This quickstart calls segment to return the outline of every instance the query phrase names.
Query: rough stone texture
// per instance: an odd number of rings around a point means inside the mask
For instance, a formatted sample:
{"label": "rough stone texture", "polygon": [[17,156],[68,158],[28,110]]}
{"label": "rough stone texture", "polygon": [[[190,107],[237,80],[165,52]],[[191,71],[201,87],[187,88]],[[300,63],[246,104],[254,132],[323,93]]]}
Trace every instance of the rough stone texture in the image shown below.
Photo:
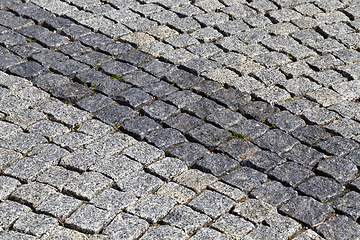
{"label": "rough stone texture", "polygon": [[112,180],[106,177],[99,173],[93,172],[85,172],[66,185],[65,186],[63,192],[69,194],[69,195],[73,195],[81,199],[88,200],[90,200],[102,191],[109,187],[113,182]]}
{"label": "rough stone texture", "polygon": [[199,169],[205,172],[210,173],[218,177],[220,177],[231,171],[237,167],[238,166],[238,162],[233,159],[225,157],[219,154],[208,154],[203,157],[203,158],[199,160],[195,163],[194,167]]}
{"label": "rough stone texture", "polygon": [[89,204],[85,204],[78,209],[75,213],[65,220],[65,225],[70,226],[80,231],[87,233],[97,233],[112,220],[115,216],[115,214],[95,207]]}
{"label": "rough stone texture", "polygon": [[259,146],[259,147],[264,148],[276,153],[281,154],[292,149],[294,146],[298,144],[297,140],[289,136],[284,132],[280,130],[275,129],[266,133],[261,137],[257,139],[254,143]]}
{"label": "rough stone texture", "polygon": [[188,136],[195,141],[198,142],[208,148],[214,148],[222,142],[228,139],[231,135],[229,132],[222,129],[217,128],[210,124],[205,124],[203,125],[198,127],[188,132]]}
{"label": "rough stone texture", "polygon": [[132,193],[137,197],[145,196],[154,192],[161,186],[163,185],[163,181],[162,181],[158,178],[150,174],[144,172],[138,171],[137,171],[130,174],[124,178],[117,182],[116,186],[121,190],[127,192]]}
{"label": "rough stone texture", "polygon": [[175,206],[176,202],[170,198],[158,195],[149,195],[132,204],[126,208],[129,212],[142,218],[144,218],[151,223],[155,223],[159,221],[159,219],[160,219],[164,218],[171,209]]}
{"label": "rough stone texture", "polygon": [[133,239],[138,237],[143,233],[149,228],[149,224],[144,220],[135,216],[125,213],[119,213],[111,223],[104,229],[103,233],[112,237],[113,238],[128,238]]}
{"label": "rough stone texture", "polygon": [[70,216],[76,209],[80,207],[83,203],[81,200],[76,199],[69,196],[64,195],[60,193],[56,193],[52,195],[47,199],[40,204],[36,209],[37,212],[46,214],[54,217],[60,220],[61,221]]}
{"label": "rough stone texture", "polygon": [[176,201],[181,204],[183,204],[189,202],[196,194],[195,192],[187,188],[173,182],[169,182],[162,186],[156,193],[156,194],[170,198]]}
{"label": "rough stone texture", "polygon": [[344,193],[344,188],[333,180],[329,178],[320,176],[316,176],[302,184],[297,187],[297,190],[301,193],[311,196],[316,199],[324,203],[334,199],[338,197]]}
{"label": "rough stone texture", "polygon": [[58,224],[57,220],[53,218],[46,215],[31,213],[33,212],[29,212],[18,219],[13,226],[14,229],[20,232],[31,235],[36,235],[34,236],[39,237],[52,228],[56,227]]}
{"label": "rough stone texture", "polygon": [[233,210],[234,213],[250,221],[255,223],[259,223],[263,221],[271,216],[276,213],[276,208],[266,203],[259,200],[253,199],[249,199],[245,201],[238,203]]}
{"label": "rough stone texture", "polygon": [[231,209],[235,203],[234,201],[227,197],[216,192],[205,190],[205,191],[191,201],[188,205],[189,206],[196,210],[201,212],[209,216],[214,219],[218,218],[218,217]]}
{"label": "rough stone texture", "polygon": [[218,219],[216,221],[212,226],[216,229],[230,236],[235,239],[240,239],[246,235],[249,232],[254,229],[254,225],[252,223],[245,220],[235,215],[229,214],[224,214]]}
{"label": "rough stone texture", "polygon": [[174,179],[175,182],[191,189],[198,193],[199,193],[206,189],[207,186],[217,181],[217,178],[210,174],[204,173],[196,169],[191,169],[187,171],[186,171],[179,176]]}
{"label": "rough stone texture", "polygon": [[321,161],[317,167],[317,171],[318,170],[330,176],[340,183],[340,184],[344,185],[351,181],[355,179],[358,173],[358,170],[355,164],[354,164],[349,160],[334,156],[333,157],[327,158]]}
{"label": "rough stone texture", "polygon": [[353,221],[347,217],[345,216],[338,216],[328,221],[323,224],[320,225],[316,228],[319,233],[328,239],[331,238],[336,238],[343,237],[351,239],[354,239],[359,238],[360,232],[359,234],[360,229],[358,225]]}
{"label": "rough stone texture", "polygon": [[244,139],[240,139],[234,138],[227,142],[220,144],[216,149],[216,150],[229,156],[239,161],[240,161],[246,157],[260,151],[260,149],[250,142]]}
{"label": "rough stone texture", "polygon": [[[104,1],[78,0],[7,0],[0,0],[0,183],[0,206],[7,202],[28,204],[35,213],[30,214],[15,205],[1,210],[0,238],[9,239],[55,238],[100,240],[119,239],[271,239],[357,239],[359,217],[357,200],[360,189],[359,171],[360,111],[359,102],[360,56],[359,9],[357,1],[262,0],[258,1],[232,0],[114,0]],[[281,211],[254,225],[220,202],[215,195],[240,205],[250,200],[262,201]],[[55,218],[63,225],[47,228],[49,224],[25,223],[22,219],[45,214],[47,219]],[[145,207],[153,205],[156,197],[158,204],[153,211]],[[200,200],[208,191],[212,197]],[[88,207],[95,211],[85,213],[82,209]],[[293,209],[283,210],[290,205],[297,205]],[[174,217],[165,218],[170,210]],[[291,218],[302,224],[301,228]],[[197,201],[193,208],[188,206]]]}
{"label": "rough stone texture", "polygon": [[38,206],[41,202],[47,199],[48,197],[56,192],[55,190],[47,186],[47,185],[36,182],[31,182],[31,183],[24,185],[20,187],[10,195],[10,199],[16,200],[24,204],[34,207]]}
{"label": "rough stone texture", "polygon": [[324,221],[329,217],[333,215],[334,211],[329,205],[323,204],[317,201],[312,198],[303,196],[299,196],[297,197],[281,207],[279,211],[303,223],[308,226],[313,226],[318,224]]}
{"label": "rough stone texture", "polygon": [[[272,177],[273,177],[279,181],[289,186],[294,187],[298,186],[299,184],[312,177],[315,175],[313,172],[302,166],[296,163],[289,161],[277,167],[268,174]],[[296,171],[297,173],[295,176],[292,171]]]}
{"label": "rough stone texture", "polygon": [[331,155],[334,155],[343,156],[350,152],[351,151],[359,148],[359,145],[355,141],[338,136],[334,136],[327,140],[319,143],[317,144],[320,149]]}
{"label": "rough stone texture", "polygon": [[293,190],[293,189],[289,187],[285,187],[280,183],[276,181],[271,181],[258,186],[253,189],[249,194],[249,196],[250,196],[265,202],[275,207],[279,207],[280,206],[286,202],[297,196],[297,192]]}
{"label": "rough stone texture", "polygon": [[242,168],[234,171],[228,175],[222,178],[223,181],[235,187],[240,189],[242,191],[247,192],[264,182],[267,181],[267,176],[264,174],[251,168],[245,167]]}

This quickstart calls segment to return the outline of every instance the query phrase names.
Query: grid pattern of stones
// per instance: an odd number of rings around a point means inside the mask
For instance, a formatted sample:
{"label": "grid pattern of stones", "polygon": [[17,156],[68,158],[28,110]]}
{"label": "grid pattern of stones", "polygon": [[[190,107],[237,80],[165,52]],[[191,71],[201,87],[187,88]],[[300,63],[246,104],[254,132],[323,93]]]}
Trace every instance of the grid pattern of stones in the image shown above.
{"label": "grid pattern of stones", "polygon": [[0,4],[0,67],[1,71],[0,82],[0,237],[6,239],[51,239],[58,235],[86,239],[138,238],[205,239],[211,237],[221,239],[257,239],[263,236],[279,239],[311,239],[358,238],[360,210],[359,148],[360,48],[360,4],[357,0],[311,1],[283,1],[203,0],[199,1],[135,0],[92,1],[87,0],[43,1],[2,0]]}

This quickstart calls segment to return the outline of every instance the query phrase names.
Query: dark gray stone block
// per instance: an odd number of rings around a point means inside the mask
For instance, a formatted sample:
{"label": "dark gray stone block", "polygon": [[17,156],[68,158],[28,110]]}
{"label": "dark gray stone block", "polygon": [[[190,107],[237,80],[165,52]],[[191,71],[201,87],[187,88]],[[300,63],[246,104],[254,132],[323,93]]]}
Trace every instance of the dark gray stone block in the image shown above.
{"label": "dark gray stone block", "polygon": [[222,142],[228,139],[231,135],[230,133],[225,130],[217,128],[210,124],[205,124],[203,125],[198,127],[193,130],[189,131],[187,135],[192,139],[202,144],[206,147],[209,148],[213,148],[220,144]]}
{"label": "dark gray stone block", "polygon": [[187,141],[185,137],[178,131],[174,129],[168,128],[164,129],[162,129],[155,131],[154,131],[147,136],[146,137],[146,141],[150,143],[163,150],[165,150],[183,142]]}
{"label": "dark gray stone block", "polygon": [[0,69],[3,70],[3,71],[12,66],[14,66],[18,64],[26,62],[23,59],[11,53],[7,53],[5,54],[0,56]]}
{"label": "dark gray stone block", "polygon": [[[270,176],[281,182],[287,186],[295,187],[315,175],[313,172],[308,169],[293,162],[287,162],[277,167],[273,170],[269,172],[269,176]],[[294,175],[294,173],[295,172],[298,174]]]}
{"label": "dark gray stone block", "polygon": [[162,99],[171,94],[179,90],[177,88],[167,82],[161,81],[142,87],[141,90],[146,92],[158,99]]}
{"label": "dark gray stone block", "polygon": [[31,56],[32,54],[40,52],[44,50],[44,49],[42,46],[35,42],[29,42],[29,43],[21,45],[18,45],[12,48],[11,51],[16,54],[23,58],[27,58]]}
{"label": "dark gray stone block", "polygon": [[[50,50],[45,49],[45,50],[38,53],[32,54],[29,59],[39,62],[44,68],[49,68],[56,63],[61,62],[59,61],[64,61],[68,60],[68,57],[60,53]],[[77,65],[75,61],[74,62],[69,60],[71,62],[60,63],[57,66],[59,73],[67,76],[67,74],[72,77],[72,71],[79,71],[84,67],[87,65]],[[64,64],[68,64],[70,69],[66,72],[66,67],[64,68],[63,69]],[[72,64],[76,64],[73,67]]]}
{"label": "dark gray stone block", "polygon": [[124,81],[127,83],[128,83],[137,87],[143,87],[160,81],[160,79],[156,78],[149,74],[142,71],[134,71],[123,76],[122,79]]}
{"label": "dark gray stone block", "polygon": [[55,72],[69,77],[73,77],[78,73],[82,71],[87,70],[89,67],[85,64],[79,63],[78,61],[70,60],[65,60],[67,61],[57,63],[51,67],[50,71],[51,70]]}
{"label": "dark gray stone block", "polygon": [[213,101],[206,98],[201,98],[200,100],[195,102],[191,102],[185,105],[183,109],[186,112],[199,118],[205,118],[205,117],[222,109],[223,109],[223,107]]}
{"label": "dark gray stone block", "polygon": [[280,111],[278,108],[265,102],[259,101],[254,101],[247,104],[240,109],[243,114],[250,116],[254,118],[259,121],[263,121],[274,115]]}
{"label": "dark gray stone block", "polygon": [[318,224],[324,221],[329,217],[333,215],[334,211],[329,205],[320,203],[312,198],[303,196],[299,196],[284,205],[279,209],[280,213],[286,214],[295,219],[303,223],[307,226],[313,226]]}
{"label": "dark gray stone block", "polygon": [[211,98],[220,103],[224,105],[232,110],[236,111],[240,110],[243,106],[251,100],[251,96],[248,94],[235,89],[229,88],[230,89],[225,89],[218,91],[215,93],[211,95]]}
{"label": "dark gray stone block", "polygon": [[219,154],[206,154],[203,158],[194,163],[194,167],[199,169],[205,172],[210,173],[216,176],[216,177],[220,177],[230,172],[234,169],[239,165],[238,162],[233,159],[223,156]]}
{"label": "dark gray stone block", "polygon": [[319,143],[318,142],[317,147],[328,154],[333,155],[343,156],[352,151],[359,148],[359,145],[354,140],[348,139],[338,136],[334,136],[327,140]]}
{"label": "dark gray stone block", "polygon": [[112,99],[105,96],[101,94],[94,94],[96,95],[89,96],[76,102],[76,105],[81,108],[89,112],[94,113],[100,111],[100,110],[111,106],[115,103]]}
{"label": "dark gray stone block", "polygon": [[60,52],[71,57],[77,57],[83,54],[91,52],[91,48],[83,45],[78,41],[74,41],[73,43],[61,46],[58,49]]}
{"label": "dark gray stone block", "polygon": [[261,137],[255,140],[255,144],[262,148],[264,148],[276,153],[281,154],[286,152],[290,150],[296,145],[300,142],[288,135],[284,132],[280,130],[276,129],[267,132]]}
{"label": "dark gray stone block", "polygon": [[115,42],[110,38],[109,38],[102,34],[98,33],[90,33],[92,34],[87,34],[84,36],[78,39],[80,42],[86,46],[90,47],[97,50],[99,48],[102,46]]}
{"label": "dark gray stone block", "polygon": [[345,185],[355,179],[358,173],[358,170],[356,165],[349,160],[335,156],[332,156],[332,157],[322,160],[318,165],[316,169],[321,172],[333,178],[342,185]]}
{"label": "dark gray stone block", "polygon": [[357,200],[360,195],[360,194],[354,191],[351,191],[342,197],[335,200],[331,205],[333,208],[342,213],[348,216],[355,221],[359,220],[360,214],[360,208],[359,204]]}
{"label": "dark gray stone block", "polygon": [[275,126],[281,130],[282,130],[288,133],[291,132],[295,131],[296,129],[301,128],[306,126],[305,121],[292,115],[290,112],[286,111],[282,111],[278,113],[267,119],[267,122],[270,124]]}
{"label": "dark gray stone block", "polygon": [[320,225],[316,228],[317,231],[327,239],[343,237],[345,238],[354,239],[359,238],[360,234],[360,228],[358,224],[356,222],[345,216],[338,216]]}
{"label": "dark gray stone block", "polygon": [[287,159],[295,162],[301,165],[310,169],[312,169],[319,161],[325,157],[325,155],[324,154],[317,151],[316,150],[305,145],[298,145],[291,150],[283,155],[283,157]]}
{"label": "dark gray stone block", "polygon": [[286,160],[287,159],[281,157],[274,153],[267,151],[259,151],[252,155],[245,158],[241,163],[242,166],[250,167],[255,169],[264,173],[267,173],[274,168],[279,165],[285,162]]}
{"label": "dark gray stone block", "polygon": [[224,109],[207,116],[205,120],[219,127],[223,128],[227,130],[234,125],[237,124],[242,121],[247,120],[242,115],[236,112],[234,112],[228,109]]}
{"label": "dark gray stone block", "polygon": [[276,181],[271,181],[258,186],[253,189],[249,194],[249,196],[258,199],[271,205],[274,207],[278,208],[279,207],[283,204],[294,198],[298,195],[296,191],[289,187],[285,187],[280,183]]}
{"label": "dark gray stone block", "polygon": [[263,123],[257,121],[253,119],[249,119],[251,120],[245,120],[234,126],[230,128],[230,131],[234,134],[240,134],[244,139],[248,139],[251,141],[261,136],[266,133],[269,129],[269,127]]}
{"label": "dark gray stone block", "polygon": [[245,167],[239,169],[234,171],[228,175],[222,178],[223,181],[245,192],[248,192],[255,187],[266,181],[267,181],[267,176],[264,174],[251,168]]}
{"label": "dark gray stone block", "polygon": [[192,90],[201,95],[205,96],[209,96],[218,91],[224,88],[220,85],[220,84],[213,81],[209,81],[207,80],[205,81],[200,83],[192,87]]}
{"label": "dark gray stone block", "polygon": [[127,120],[129,120],[135,118],[139,115],[139,113],[131,109],[130,107],[118,105],[117,105],[104,109],[98,112],[95,116],[96,117],[102,121],[103,121],[108,124],[116,126],[119,126]]}
{"label": "dark gray stone block", "polygon": [[132,88],[115,96],[114,99],[115,100],[122,104],[128,105],[132,107],[136,110],[140,109],[141,108],[146,105],[148,105],[154,100],[151,95],[150,95],[139,89],[135,88]]}
{"label": "dark gray stone block", "polygon": [[132,135],[136,138],[139,139],[143,139],[150,133],[155,130],[157,130],[161,128],[161,126],[154,121],[149,118],[145,116],[141,116],[141,117],[126,121],[125,122],[121,127],[122,130]]}
{"label": "dark gray stone block", "polygon": [[137,50],[132,49],[124,53],[120,53],[117,57],[118,60],[131,64],[139,67],[140,66],[147,63],[152,61],[154,58],[154,57],[147,53]]}
{"label": "dark gray stone block", "polygon": [[185,142],[176,147],[169,150],[168,153],[171,156],[177,157],[178,158],[185,162],[188,166],[192,165],[192,164],[209,153],[207,149],[203,146],[199,144],[195,143],[193,143]]}
{"label": "dark gray stone block", "polygon": [[222,143],[216,148],[216,150],[233,158],[239,161],[241,161],[246,157],[260,151],[260,149],[256,146],[250,142],[244,139],[234,138],[230,140],[230,141]]}
{"label": "dark gray stone block", "polygon": [[43,75],[41,75],[32,80],[32,83],[38,87],[46,91],[49,91],[50,89],[58,87],[64,84],[66,84],[70,83],[68,78],[65,77],[57,74],[48,73]]}
{"label": "dark gray stone block", "polygon": [[344,193],[344,187],[343,187],[335,181],[332,179],[325,177],[320,176],[316,176],[311,179],[300,185],[296,188],[296,190],[303,194],[310,196],[318,200],[323,203],[336,199]]}

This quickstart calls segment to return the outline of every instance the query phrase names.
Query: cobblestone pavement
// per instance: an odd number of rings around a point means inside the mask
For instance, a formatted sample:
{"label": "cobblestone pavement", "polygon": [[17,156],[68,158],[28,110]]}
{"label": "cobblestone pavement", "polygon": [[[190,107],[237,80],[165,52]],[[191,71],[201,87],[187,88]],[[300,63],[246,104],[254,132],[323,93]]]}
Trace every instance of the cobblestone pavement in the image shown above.
{"label": "cobblestone pavement", "polygon": [[204,0],[192,2],[185,0],[0,0],[0,183],[0,240],[41,239],[98,240],[113,239],[170,240],[185,239],[245,239],[283,239],[306,240],[333,239],[353,240],[360,239],[360,122],[360,0]]}

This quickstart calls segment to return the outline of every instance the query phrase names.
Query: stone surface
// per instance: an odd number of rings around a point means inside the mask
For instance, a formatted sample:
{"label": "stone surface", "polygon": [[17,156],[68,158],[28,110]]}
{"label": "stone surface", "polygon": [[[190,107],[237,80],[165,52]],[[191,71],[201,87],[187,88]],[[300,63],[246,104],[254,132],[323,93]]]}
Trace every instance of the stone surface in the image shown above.
{"label": "stone surface", "polygon": [[247,192],[264,182],[267,181],[267,176],[264,174],[251,168],[245,167],[239,169],[234,171],[228,175],[222,178],[223,181],[239,189],[244,192]]}
{"label": "stone surface", "polygon": [[[88,233],[97,233],[112,220],[115,216],[115,214],[95,207],[94,206],[89,204],[84,204],[86,205],[81,206],[77,211],[68,218],[65,221],[65,225],[70,226],[80,231]],[[91,219],[90,221],[88,220]]]}
{"label": "stone surface", "polygon": [[282,213],[286,214],[308,226],[313,226],[318,224],[324,221],[334,213],[334,211],[329,205],[323,204],[317,201],[312,198],[303,196],[299,196],[297,197],[281,207],[279,210]]}
{"label": "stone surface", "polygon": [[216,192],[205,190],[205,191],[191,201],[188,205],[189,206],[196,210],[201,212],[211,217],[211,218],[215,219],[227,212],[232,208],[235,203],[235,202],[227,197]]}
{"label": "stone surface", "polygon": [[275,214],[276,212],[276,208],[266,203],[259,200],[253,199],[249,199],[247,200],[239,203],[235,205],[235,207],[233,210],[234,213],[250,221],[255,223],[259,223]]}
{"label": "stone surface", "polygon": [[[0,180],[0,205],[11,202],[13,206],[0,210],[0,239],[56,239],[224,239],[357,239],[359,217],[357,201],[360,186],[358,174],[360,133],[359,129],[360,111],[359,102],[360,56],[359,9],[357,0],[306,1],[182,0],[116,0],[102,1],[80,0],[7,0],[0,0]],[[262,221],[249,220],[250,216],[239,216],[234,208],[220,202],[216,196],[239,205],[248,201],[263,202],[281,210]],[[15,204],[29,205],[34,213],[30,213]],[[146,206],[154,206],[153,211]]]}

